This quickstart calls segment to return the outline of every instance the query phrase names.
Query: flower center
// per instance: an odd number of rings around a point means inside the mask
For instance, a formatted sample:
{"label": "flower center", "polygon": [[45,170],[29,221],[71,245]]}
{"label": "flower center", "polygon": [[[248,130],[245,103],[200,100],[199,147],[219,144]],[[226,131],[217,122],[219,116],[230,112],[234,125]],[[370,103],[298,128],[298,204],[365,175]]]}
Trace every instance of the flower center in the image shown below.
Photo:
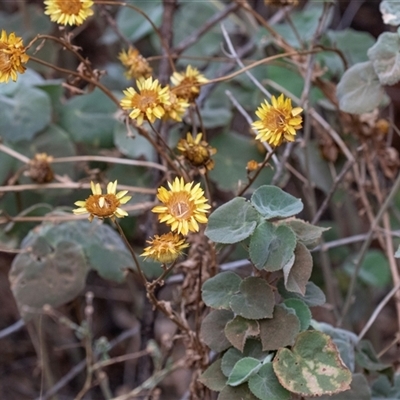
{"label": "flower center", "polygon": [[0,48],[0,71],[3,72],[9,70],[10,66],[10,56],[7,54]]}
{"label": "flower center", "polygon": [[113,194],[106,194],[102,195],[91,195],[86,201],[86,208],[89,213],[96,216],[101,217],[108,217],[114,214],[116,210],[120,204],[120,202],[117,197]]}
{"label": "flower center", "polygon": [[158,98],[157,94],[152,90],[151,90],[146,89],[142,90],[140,95],[137,95],[132,98],[132,108],[137,108],[144,112],[150,107],[154,107],[157,102]]}
{"label": "flower center", "polygon": [[281,129],[285,126],[285,118],[284,114],[280,111],[275,109],[271,109],[266,116],[264,122],[265,124],[271,131]]}
{"label": "flower center", "polygon": [[78,0],[58,0],[56,3],[59,8],[62,12],[63,13],[71,15],[78,15],[82,8],[82,3]]}
{"label": "flower center", "polygon": [[168,207],[170,214],[177,219],[183,219],[183,220],[191,218],[193,206],[191,201],[189,198],[187,193],[183,192],[178,192],[173,194],[169,202]]}

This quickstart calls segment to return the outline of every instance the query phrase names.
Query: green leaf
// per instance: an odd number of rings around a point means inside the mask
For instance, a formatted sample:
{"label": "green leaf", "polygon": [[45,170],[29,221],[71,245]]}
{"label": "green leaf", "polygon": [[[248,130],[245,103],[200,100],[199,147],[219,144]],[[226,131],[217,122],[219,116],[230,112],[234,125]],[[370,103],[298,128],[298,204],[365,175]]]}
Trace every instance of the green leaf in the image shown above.
{"label": "green leaf", "polygon": [[290,228],[284,225],[276,227],[271,223],[267,221],[265,221],[259,225],[258,225],[251,237],[249,247],[249,253],[251,260],[258,269],[264,269],[268,271],[276,271],[282,269],[293,258],[296,245],[296,236]]}
{"label": "green leaf", "polygon": [[86,276],[89,270],[82,247],[78,244],[65,241],[59,241],[56,247],[51,247],[43,238],[33,246],[32,251],[18,254],[13,261],[9,276],[12,291],[23,319],[28,321],[34,314],[24,307],[28,307],[39,310],[46,304],[56,307],[74,299],[84,289],[85,285]]}
{"label": "green leaf", "polygon": [[300,330],[300,322],[293,310],[283,305],[276,305],[272,319],[264,319],[259,321],[260,327],[260,335],[263,351],[277,350],[278,348],[287,346],[293,344],[296,337]]}
{"label": "green leaf", "polygon": [[377,42],[368,51],[368,56],[373,66],[375,72],[379,79],[380,85],[393,85],[400,81],[400,53],[399,55],[400,39],[398,33],[384,32],[378,38]]}
{"label": "green leaf", "polygon": [[306,292],[306,286],[311,275],[313,264],[313,260],[310,252],[301,242],[297,243],[294,255],[294,263],[284,266],[283,270],[285,286],[287,290],[298,293],[304,296]]}
{"label": "green leaf", "polygon": [[379,7],[381,12],[384,23],[387,24],[395,26],[399,26],[400,24],[400,4],[397,2],[385,0],[382,0]]}
{"label": "green leaf", "polygon": [[[365,256],[363,261],[357,278],[365,284],[380,288],[385,288],[391,281],[391,275],[389,263],[386,257],[382,251],[378,250],[368,250]],[[354,264],[349,259],[344,266],[344,270],[351,276],[354,272]]]}
{"label": "green leaf", "polygon": [[202,289],[202,298],[205,304],[209,307],[220,309],[230,309],[229,303],[231,299],[232,295],[239,291],[239,287],[242,280],[238,275],[230,271],[225,271],[227,272],[222,272],[204,282]]}
{"label": "green leaf", "polygon": [[265,363],[259,370],[256,375],[251,376],[248,382],[249,388],[254,395],[261,400],[288,400],[291,398],[291,394],[286,389],[282,387],[277,378],[273,370],[272,363]]}
{"label": "green leaf", "polygon": [[12,143],[24,140],[31,140],[35,135],[49,124],[51,119],[51,105],[49,96],[44,91],[31,87],[21,87],[10,97],[4,95],[0,95],[0,131],[2,137]]}
{"label": "green leaf", "polygon": [[286,299],[283,304],[287,307],[293,309],[300,322],[300,331],[304,331],[308,329],[310,325],[312,314],[311,316],[311,312],[309,308],[305,303],[305,302],[299,299],[293,299]]}
{"label": "green leaf", "polygon": [[82,245],[84,250],[86,259],[92,269],[96,270],[99,274],[107,279],[111,279],[117,282],[121,282],[124,278],[124,270],[129,267],[132,268],[133,262],[130,254],[120,236],[109,226],[98,220],[94,220],[90,223],[89,221],[70,221],[62,223],[43,223],[30,232],[20,245],[24,248],[31,246],[42,237],[52,247],[56,247],[59,241],[66,241]]}
{"label": "green leaf", "polygon": [[269,285],[264,279],[257,277],[247,277],[240,283],[240,293],[233,295],[230,302],[230,307],[234,313],[248,319],[252,319],[271,318],[272,316],[275,303],[273,291]]}
{"label": "green leaf", "polygon": [[222,359],[218,359],[218,360],[211,364],[201,375],[198,380],[204,385],[211,390],[216,391],[220,391],[225,387],[227,382],[227,378],[223,374],[221,370],[221,365]]}
{"label": "green leaf", "polygon": [[126,125],[121,123],[116,123],[114,129],[114,144],[122,154],[126,156],[134,159],[142,157],[146,159],[151,161],[155,161],[155,153],[153,147],[147,139],[140,135],[131,127],[130,128],[132,131],[133,137],[128,137],[127,134],[128,134]]}
{"label": "green leaf", "polygon": [[[154,31],[150,23],[140,13],[133,9],[126,7],[120,7],[116,19],[117,27],[125,37],[129,39],[130,42],[136,42]],[[163,10],[161,0],[148,0],[144,2],[135,2],[134,5],[138,8],[157,26],[161,21]],[[113,44],[120,39],[113,29],[109,28],[100,41],[105,44]]]}
{"label": "green leaf", "polygon": [[225,327],[228,322],[233,319],[234,315],[231,311],[225,310],[213,310],[206,316],[202,322],[201,326],[200,335],[202,339],[207,345],[212,350],[216,352],[221,352],[229,348],[231,345],[225,335],[224,330]]}
{"label": "green leaf", "polygon": [[243,352],[242,352],[237,349],[232,347],[227,350],[223,356],[222,360],[221,369],[223,373],[228,378],[232,370],[238,361],[244,357],[252,357],[264,362],[267,360],[269,361],[272,357],[269,353],[262,350],[262,346],[260,341],[255,339],[250,338],[246,342]]}
{"label": "green leaf", "polygon": [[257,399],[250,391],[247,384],[242,384],[242,385],[234,387],[230,386],[226,386],[221,392],[218,397],[217,400],[257,400]]}
{"label": "green leaf", "polygon": [[325,228],[316,226],[297,218],[291,218],[283,221],[279,221],[278,224],[284,224],[293,230],[297,238],[297,240],[304,244],[308,248],[312,249],[317,245],[323,233],[331,228]]}
{"label": "green leaf", "polygon": [[293,298],[297,298],[303,300],[309,307],[318,306],[325,304],[326,298],[324,294],[321,289],[314,284],[314,283],[309,281],[306,285],[306,290],[304,296],[298,293],[288,291],[285,287],[283,279],[278,282],[278,290],[280,294],[284,299]]}
{"label": "green leaf", "polygon": [[359,366],[367,370],[372,371],[383,371],[391,366],[388,364],[381,363],[370,341],[366,340],[362,340],[357,344],[356,351],[356,361]]}
{"label": "green leaf", "polygon": [[302,211],[303,207],[302,201],[287,193],[278,187],[270,185],[262,185],[253,194],[251,198],[251,202],[255,209],[266,219],[290,217]]}
{"label": "green leaf", "polygon": [[219,243],[230,244],[239,242],[250,236],[254,231],[259,220],[259,215],[249,202],[247,202],[245,198],[237,197],[221,206],[210,215],[208,219],[208,224],[205,233],[208,238],[215,242]]}
{"label": "green leaf", "polygon": [[339,102],[339,108],[345,112],[357,114],[361,114],[369,112],[378,107],[384,97],[384,90],[376,73],[372,63],[370,61],[356,64],[349,68],[343,75],[337,87],[337,95]]}
{"label": "green leaf", "polygon": [[258,322],[254,320],[249,320],[239,316],[236,316],[235,318],[227,323],[225,327],[225,335],[234,347],[243,352],[244,348],[247,338],[252,337],[256,337],[260,332],[260,328]]}
{"label": "green leaf", "polygon": [[343,363],[339,355],[338,351],[331,338],[327,335],[317,331],[306,331],[299,334],[294,345],[291,350],[286,348],[279,349],[273,362],[273,367],[279,381],[283,387],[292,392],[304,396],[313,396],[330,395],[344,391],[349,389],[352,378],[351,373]]}
{"label": "green leaf", "polygon": [[[231,131],[230,132],[219,134],[209,142],[209,143],[219,151],[212,157],[215,161],[215,167],[210,173],[210,178],[214,181],[221,190],[228,191],[237,191],[239,181],[243,185],[247,182],[248,178],[246,170],[247,162],[253,159],[261,163],[263,159],[263,153],[258,150],[255,140],[251,140],[243,135]],[[273,175],[273,170],[269,168],[264,168],[260,174],[255,184],[260,181],[265,182],[270,182]],[[254,96],[254,89],[251,94]]]}
{"label": "green leaf", "polygon": [[400,399],[400,374],[396,373],[393,380],[394,382],[392,386],[392,384],[387,376],[381,374],[372,384],[372,400],[380,400],[387,399],[389,400]]}
{"label": "green leaf", "polygon": [[117,108],[114,102],[101,91],[96,89],[91,93],[74,97],[64,104],[60,111],[60,117],[59,124],[64,130],[68,132],[70,136],[74,141],[91,145],[97,147],[112,147],[113,143],[113,132],[115,123],[114,114]]}
{"label": "green leaf", "polygon": [[[360,373],[353,374],[352,380],[350,385],[350,389],[340,393],[332,395],[325,395],[318,397],[318,400],[371,400],[371,392],[369,387],[368,382],[364,375]],[[311,400],[315,398],[313,398],[306,398]],[[394,397],[391,398],[394,399]]]}
{"label": "green leaf", "polygon": [[236,363],[231,372],[228,379],[227,384],[231,386],[238,386],[245,382],[261,368],[262,364],[259,360],[249,357],[244,357]]}

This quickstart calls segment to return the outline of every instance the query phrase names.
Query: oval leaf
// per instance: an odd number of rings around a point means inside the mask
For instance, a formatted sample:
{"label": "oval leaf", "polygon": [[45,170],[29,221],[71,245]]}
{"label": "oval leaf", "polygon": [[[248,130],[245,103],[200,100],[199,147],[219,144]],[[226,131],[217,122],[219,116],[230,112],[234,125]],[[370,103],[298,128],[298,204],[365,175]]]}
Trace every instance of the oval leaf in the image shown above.
{"label": "oval leaf", "polygon": [[267,363],[262,366],[256,374],[250,377],[248,382],[249,388],[254,395],[261,400],[288,400],[291,398],[291,394],[280,384],[273,370],[272,363]]}
{"label": "oval leaf", "polygon": [[282,269],[292,259],[296,245],[296,237],[293,231],[285,225],[281,225],[276,228],[272,223],[265,221],[259,225],[258,225],[250,239],[249,250],[250,257],[255,266],[259,269],[263,268],[268,271],[276,271]]}
{"label": "oval leaf", "polygon": [[260,361],[254,358],[250,357],[244,357],[237,362],[233,368],[227,382],[228,385],[233,386],[237,386],[247,381],[249,378],[251,376],[258,372],[262,365]]}
{"label": "oval leaf", "polygon": [[357,114],[361,114],[369,112],[379,106],[384,96],[384,90],[382,86],[371,62],[367,61],[362,63],[355,64],[344,73],[337,87],[337,95],[339,102],[339,108],[345,112]]}
{"label": "oval leaf", "polygon": [[277,305],[275,308],[273,318],[259,321],[260,327],[260,334],[263,351],[272,350],[277,350],[278,348],[287,346],[293,344],[296,337],[300,330],[300,321],[292,310],[282,305]]}
{"label": "oval leaf", "polygon": [[276,217],[283,218],[292,216],[302,211],[303,207],[302,201],[287,193],[278,187],[270,185],[262,185],[253,194],[251,198],[251,202],[256,210],[264,217],[267,219],[278,218]]}
{"label": "oval leaf", "polygon": [[300,294],[293,292],[288,291],[285,287],[283,280],[280,280],[277,287],[280,295],[285,299],[292,298],[296,298],[300,299],[306,303],[309,307],[318,306],[325,304],[326,298],[324,294],[320,288],[310,281],[306,285],[306,290],[304,296]]}
{"label": "oval leaf", "polygon": [[216,352],[222,352],[232,346],[226,337],[224,331],[225,326],[228,321],[232,320],[234,316],[232,312],[227,310],[213,310],[205,317],[202,323],[200,333],[201,338],[207,345],[212,350]]}
{"label": "oval leaf", "polygon": [[233,294],[237,293],[239,291],[239,287],[242,280],[238,275],[230,271],[225,271],[227,272],[222,272],[204,282],[202,289],[202,298],[205,304],[210,307],[218,309],[230,309],[229,303]]}
{"label": "oval leaf", "polygon": [[273,310],[275,304],[273,291],[269,285],[264,279],[256,277],[248,277],[241,282],[240,287],[240,293],[233,295],[230,302],[230,306],[233,312],[247,319],[253,319],[272,318]]}
{"label": "oval leaf", "polygon": [[209,216],[208,223],[205,233],[212,241],[219,243],[230,244],[239,242],[247,238],[253,233],[259,220],[259,214],[245,198],[237,197],[226,203],[217,209]]}
{"label": "oval leaf", "polygon": [[293,309],[295,312],[300,322],[300,331],[304,331],[307,330],[310,325],[312,315],[310,310],[309,308],[305,303],[305,302],[299,299],[293,299],[286,299],[283,304],[287,307]]}
{"label": "oval leaf", "polygon": [[273,368],[281,385],[291,392],[299,394],[303,396],[313,396],[330,395],[344,391],[349,389],[352,378],[351,373],[341,359],[337,349],[331,338],[327,335],[317,331],[307,331],[299,334],[292,349],[283,348],[279,349],[273,363]]}

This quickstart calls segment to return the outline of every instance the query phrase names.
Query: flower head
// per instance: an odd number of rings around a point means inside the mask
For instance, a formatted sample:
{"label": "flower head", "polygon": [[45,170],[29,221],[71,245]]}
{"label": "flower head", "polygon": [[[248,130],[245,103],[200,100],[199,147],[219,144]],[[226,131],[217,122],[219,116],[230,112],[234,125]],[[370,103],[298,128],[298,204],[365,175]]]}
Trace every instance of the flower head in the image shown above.
{"label": "flower head", "polygon": [[171,263],[177,259],[182,253],[182,250],[188,247],[189,245],[180,235],[170,232],[160,236],[156,234],[153,238],[146,241],[149,245],[148,247],[144,248],[144,252],[140,255],[146,258],[150,258],[163,264],[167,263]]}
{"label": "flower head", "polygon": [[152,68],[144,57],[140,54],[138,50],[131,47],[129,47],[128,51],[123,50],[120,52],[118,57],[121,62],[127,69],[125,76],[129,79],[149,78],[152,74]]}
{"label": "flower head", "polygon": [[198,223],[206,223],[208,220],[206,214],[211,207],[207,202],[208,201],[204,196],[204,191],[200,188],[200,184],[193,186],[193,182],[185,184],[183,178],[175,178],[173,183],[168,182],[169,190],[163,187],[158,188],[157,198],[164,204],[152,208],[152,212],[160,214],[158,217],[160,222],[165,222],[171,226],[171,231],[176,231],[186,236],[189,231],[196,232],[199,230]]}
{"label": "flower head", "polygon": [[278,146],[285,140],[289,142],[294,141],[296,131],[302,127],[302,118],[299,114],[304,110],[298,106],[293,109],[290,98],[285,98],[282,93],[277,99],[275,96],[270,97],[272,105],[265,100],[256,111],[256,115],[261,119],[253,122],[252,127],[258,131],[256,138],[263,142],[267,142],[273,146]]}
{"label": "flower head", "polygon": [[136,81],[139,92],[137,92],[134,88],[130,87],[122,92],[126,95],[120,102],[121,107],[126,110],[132,110],[129,115],[130,118],[135,119],[138,125],[141,125],[145,119],[152,123],[157,119],[160,119],[165,113],[164,105],[170,105],[169,98],[169,88],[167,87],[162,88],[157,79],[153,81],[152,77],[147,79],[141,78]]}
{"label": "flower head", "polygon": [[174,72],[172,76],[171,75],[171,80],[174,86],[172,90],[177,96],[186,99],[190,103],[194,102],[198,96],[200,92],[200,84],[208,83],[208,79],[203,76],[198,70],[198,69],[188,65],[185,73]]}
{"label": "flower head", "polygon": [[29,170],[27,171],[27,175],[34,181],[38,183],[47,183],[52,181],[54,177],[53,171],[50,165],[53,160],[53,156],[49,156],[45,153],[36,153],[34,158],[30,160],[29,166]]}
{"label": "flower head", "polygon": [[249,160],[246,166],[246,170],[249,172],[257,170],[259,166],[259,164],[258,162],[254,160],[250,160],[250,162]]}
{"label": "flower head", "polygon": [[17,73],[24,73],[26,69],[22,64],[26,64],[29,59],[21,37],[17,37],[14,32],[10,33],[8,37],[6,31],[2,29],[0,39],[0,83],[7,83],[11,77],[12,81],[17,81]]}
{"label": "flower head", "polygon": [[45,10],[45,14],[50,16],[51,21],[59,24],[66,25],[80,25],[90,16],[94,13],[91,7],[93,6],[93,1],[89,0],[45,0],[44,3],[46,6]]}
{"label": "flower head", "polygon": [[116,181],[107,183],[107,194],[103,194],[99,183],[94,184],[92,181],[91,186],[92,194],[84,201],[78,201],[74,203],[78,208],[73,210],[73,213],[77,215],[89,213],[89,220],[92,221],[94,217],[102,219],[107,218],[112,218],[116,217],[121,218],[128,215],[127,212],[119,208],[120,205],[128,202],[131,198],[131,196],[126,196],[127,192],[126,190],[116,193],[117,179]]}
{"label": "flower head", "polygon": [[215,154],[217,150],[209,145],[206,141],[202,140],[202,133],[198,133],[194,139],[191,133],[187,133],[186,139],[180,139],[177,145],[177,148],[183,155],[193,166],[198,167],[204,167],[208,170],[212,170],[214,166],[214,162],[210,157]]}
{"label": "flower head", "polygon": [[178,97],[173,91],[169,90],[169,105],[164,105],[165,113],[162,119],[170,119],[181,122],[182,118],[190,104],[183,98]]}

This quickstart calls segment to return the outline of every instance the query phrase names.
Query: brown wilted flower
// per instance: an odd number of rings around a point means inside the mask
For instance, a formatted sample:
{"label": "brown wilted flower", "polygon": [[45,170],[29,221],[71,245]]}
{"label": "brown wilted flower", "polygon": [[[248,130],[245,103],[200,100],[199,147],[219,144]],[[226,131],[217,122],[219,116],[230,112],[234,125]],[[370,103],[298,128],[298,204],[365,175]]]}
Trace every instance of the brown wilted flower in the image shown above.
{"label": "brown wilted flower", "polygon": [[259,164],[258,162],[254,160],[249,160],[251,161],[248,161],[246,168],[248,172],[254,171],[258,169]]}
{"label": "brown wilted flower", "polygon": [[182,154],[193,166],[198,167],[204,167],[208,170],[212,170],[214,167],[214,162],[211,158],[217,151],[216,149],[209,145],[206,141],[202,140],[202,133],[198,133],[194,139],[191,133],[187,133],[186,139],[180,139],[177,145],[177,148]]}
{"label": "brown wilted flower", "polygon": [[54,174],[52,169],[50,165],[53,160],[53,156],[49,156],[45,153],[38,153],[29,161],[29,169],[27,174],[34,182],[41,183],[46,183],[51,182],[54,178]]}
{"label": "brown wilted flower", "polygon": [[127,69],[125,76],[129,79],[149,78],[152,74],[153,71],[147,60],[140,54],[138,50],[131,47],[129,47],[128,51],[123,50],[119,53],[118,57],[121,62]]}

